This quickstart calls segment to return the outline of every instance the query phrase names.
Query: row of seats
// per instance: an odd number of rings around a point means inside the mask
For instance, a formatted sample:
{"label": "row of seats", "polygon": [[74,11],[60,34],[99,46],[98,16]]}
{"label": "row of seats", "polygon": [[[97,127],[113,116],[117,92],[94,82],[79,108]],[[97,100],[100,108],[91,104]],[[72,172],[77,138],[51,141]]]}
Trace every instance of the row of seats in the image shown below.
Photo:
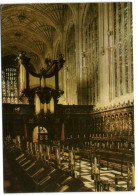
{"label": "row of seats", "polygon": [[11,143],[7,143],[4,147],[5,152],[7,155],[9,160],[14,168],[14,170],[17,175],[21,180],[22,178],[22,183],[24,188],[24,192],[72,192],[91,191],[91,189],[86,188],[81,180],[74,178],[68,174],[68,173],[61,169],[57,168],[54,164],[50,164],[45,161],[45,160],[41,159],[37,159],[35,155],[33,155],[30,153],[23,153],[15,144]]}

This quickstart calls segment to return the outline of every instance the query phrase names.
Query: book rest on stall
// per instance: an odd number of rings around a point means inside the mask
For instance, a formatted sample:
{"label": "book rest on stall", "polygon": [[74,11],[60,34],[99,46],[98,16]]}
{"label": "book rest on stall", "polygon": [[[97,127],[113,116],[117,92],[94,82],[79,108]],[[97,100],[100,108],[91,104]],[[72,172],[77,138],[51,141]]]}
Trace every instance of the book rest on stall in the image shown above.
{"label": "book rest on stall", "polygon": [[[6,138],[4,142],[4,146],[5,154],[8,154],[9,161],[14,162],[12,163],[15,168],[15,172],[22,177],[22,180],[24,180],[23,184],[25,187],[25,191],[33,192],[37,192],[72,191],[70,192],[77,191],[92,191],[91,187],[87,189],[81,179],[81,174],[83,173],[82,169],[81,164],[84,160],[83,150],[78,147],[77,148],[66,146],[61,143],[50,145],[46,144],[34,143],[27,141],[26,145],[26,149],[22,149],[23,143],[19,140]],[[100,174],[102,166],[104,161],[103,156],[99,154],[103,151],[101,150],[97,150],[95,151],[92,150],[88,151],[84,151],[89,154],[86,160],[90,163],[91,176],[91,180],[94,180],[95,191],[110,191],[108,187],[114,186],[115,191],[124,191],[124,189],[120,189],[120,186],[118,186],[118,181],[127,181],[127,190],[133,190],[135,185],[134,176],[134,167],[131,163],[126,167],[130,169],[129,172],[128,177],[123,176],[125,169],[122,169],[121,175],[115,175],[114,179],[114,183],[108,182],[100,178]],[[109,167],[107,161],[105,161],[105,165],[107,165],[107,170],[110,170],[110,165]],[[114,151],[112,155],[116,154],[121,155]],[[53,184],[55,186],[50,188]],[[112,153],[111,151],[106,153]],[[76,184],[74,188],[75,182]]]}
{"label": "book rest on stall", "polygon": [[[41,153],[41,148],[39,145],[39,150],[34,151],[35,148],[32,147],[32,143],[28,144],[31,146],[27,147],[27,152],[22,152],[21,148],[20,143],[14,143],[11,141],[6,141],[5,140],[4,145],[5,154],[10,162],[13,168],[15,173],[22,182],[23,191],[26,192],[75,192],[88,191],[92,191],[92,190],[85,187],[83,183],[80,179],[73,176],[68,172],[64,171],[64,167],[60,165],[60,161],[58,157],[59,153],[56,150],[56,157],[55,159],[50,161],[46,160],[45,155]],[[46,152],[47,153],[46,155],[50,155]]]}

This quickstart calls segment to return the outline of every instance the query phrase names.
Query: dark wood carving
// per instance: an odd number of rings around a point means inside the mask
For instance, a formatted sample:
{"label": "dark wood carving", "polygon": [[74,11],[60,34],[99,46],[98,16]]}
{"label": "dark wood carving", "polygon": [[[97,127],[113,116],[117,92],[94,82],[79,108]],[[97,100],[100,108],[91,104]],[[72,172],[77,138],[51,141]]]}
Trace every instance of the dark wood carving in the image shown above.
{"label": "dark wood carving", "polygon": [[24,96],[27,97],[28,97],[29,101],[30,104],[34,104],[34,97],[36,93],[39,96],[41,103],[44,103],[42,104],[47,103],[47,105],[50,101],[53,96],[53,98],[57,104],[58,100],[58,98],[62,95],[63,95],[64,92],[61,90],[52,89],[47,87],[42,88],[40,87],[35,87],[37,88],[33,88],[29,89],[31,88],[25,89],[23,90],[22,95],[20,98],[22,99]]}
{"label": "dark wood carving", "polygon": [[[65,123],[65,133],[69,138],[71,134],[73,138],[77,137],[77,134],[81,135],[79,136],[86,134],[86,137],[89,137],[90,134],[96,136],[94,137],[111,136],[130,136],[130,137],[134,135],[134,106],[125,104],[124,107],[121,105],[118,107],[112,109],[98,110],[99,111],[93,110],[93,106],[78,106],[74,105],[70,106],[58,105],[56,106],[55,115],[59,117],[60,116]],[[78,134],[72,132],[77,132]]]}
{"label": "dark wood carving", "polygon": [[36,77],[42,78],[42,74],[45,78],[49,78],[55,75],[56,73],[57,72],[62,68],[65,61],[63,58],[64,57],[63,54],[59,54],[58,59],[56,60],[45,59],[45,68],[43,68],[41,69],[39,74],[35,72],[34,66],[31,64],[30,59],[31,58],[26,57],[26,56],[25,52],[21,52],[17,58],[18,61],[21,60],[21,62],[29,73]]}

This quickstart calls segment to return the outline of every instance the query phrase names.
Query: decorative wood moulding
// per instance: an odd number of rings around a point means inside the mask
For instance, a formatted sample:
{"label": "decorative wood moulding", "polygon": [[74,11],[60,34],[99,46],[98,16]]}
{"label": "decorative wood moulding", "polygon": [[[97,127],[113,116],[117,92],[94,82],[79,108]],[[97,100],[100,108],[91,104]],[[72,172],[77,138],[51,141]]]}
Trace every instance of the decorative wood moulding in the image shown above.
{"label": "decorative wood moulding", "polygon": [[124,113],[126,109],[129,108],[132,110],[133,110],[134,106],[134,102],[127,101],[129,102],[127,103],[125,103],[112,106],[108,107],[108,106],[106,107],[94,109],[94,106],[86,105],[57,105],[56,108],[56,112],[58,113],[70,115],[71,114],[92,114],[105,113],[114,112],[115,110],[119,110],[117,111],[122,112],[122,108],[124,111]]}
{"label": "decorative wood moulding", "polygon": [[57,112],[62,112],[64,114],[89,114],[93,113],[93,106],[81,105],[68,105],[70,106],[66,105],[57,105]]}
{"label": "decorative wood moulding", "polygon": [[37,87],[35,88],[29,89],[31,88],[25,89],[23,90],[22,95],[20,98],[22,99],[24,96],[28,98],[30,103],[32,104],[32,103],[34,99],[35,94],[37,94],[39,96],[40,102],[44,104],[45,103],[47,103],[47,105],[50,101],[52,97],[54,97],[52,98],[56,101],[54,102],[58,102],[58,98],[62,95],[63,95],[64,92],[60,90],[57,90],[46,87],[42,88],[41,87]]}
{"label": "decorative wood moulding", "polygon": [[102,112],[100,111],[104,112],[102,111],[107,111],[115,109],[123,108],[127,107],[134,106],[134,100],[132,101],[128,100],[128,102],[125,102],[112,105],[103,107],[95,108],[94,107],[94,112]]}
{"label": "decorative wood moulding", "polygon": [[3,104],[3,114],[7,114],[11,115],[15,114],[26,115],[27,113],[27,115],[35,113],[34,112],[34,106],[32,105],[16,104],[10,104],[6,103],[8,104]]}
{"label": "decorative wood moulding", "polygon": [[39,74],[38,74],[35,72],[33,64],[30,63],[30,58],[26,57],[26,56],[25,52],[21,52],[17,58],[17,60],[21,62],[29,72],[32,75],[36,77],[42,78],[41,77],[43,76],[45,78],[49,78],[55,75],[56,71],[57,72],[62,68],[65,61],[63,58],[64,58],[63,54],[59,54],[58,57],[58,59],[56,60],[47,59],[46,57],[45,62],[45,68],[43,68],[41,69]]}

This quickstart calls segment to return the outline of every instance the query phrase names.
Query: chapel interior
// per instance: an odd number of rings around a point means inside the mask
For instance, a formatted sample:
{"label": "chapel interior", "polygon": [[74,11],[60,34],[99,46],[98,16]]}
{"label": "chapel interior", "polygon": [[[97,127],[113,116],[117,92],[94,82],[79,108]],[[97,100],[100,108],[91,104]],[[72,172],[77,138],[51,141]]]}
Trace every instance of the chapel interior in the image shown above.
{"label": "chapel interior", "polygon": [[132,2],[110,3],[61,3],[29,4],[5,4],[1,5],[1,45],[2,55],[1,59],[2,69],[2,82],[3,146],[3,178],[4,184],[3,189],[5,193],[44,192],[78,192],[133,191],[135,188],[135,168],[134,117],[134,98],[133,75],[133,37],[132,6]]}

